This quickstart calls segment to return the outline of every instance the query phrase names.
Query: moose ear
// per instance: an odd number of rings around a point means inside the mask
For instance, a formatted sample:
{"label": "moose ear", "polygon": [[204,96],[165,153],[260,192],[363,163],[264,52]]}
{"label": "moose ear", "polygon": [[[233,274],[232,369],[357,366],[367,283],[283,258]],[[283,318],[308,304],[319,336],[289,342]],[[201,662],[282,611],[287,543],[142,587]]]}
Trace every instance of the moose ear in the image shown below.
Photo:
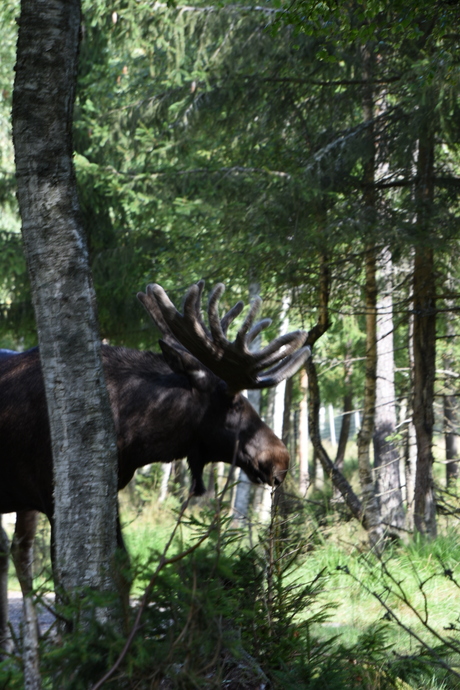
{"label": "moose ear", "polygon": [[193,387],[203,391],[211,390],[215,385],[215,376],[205,367],[187,350],[180,345],[171,340],[160,340],[159,342],[164,358],[166,362],[173,372],[186,375],[189,379]]}

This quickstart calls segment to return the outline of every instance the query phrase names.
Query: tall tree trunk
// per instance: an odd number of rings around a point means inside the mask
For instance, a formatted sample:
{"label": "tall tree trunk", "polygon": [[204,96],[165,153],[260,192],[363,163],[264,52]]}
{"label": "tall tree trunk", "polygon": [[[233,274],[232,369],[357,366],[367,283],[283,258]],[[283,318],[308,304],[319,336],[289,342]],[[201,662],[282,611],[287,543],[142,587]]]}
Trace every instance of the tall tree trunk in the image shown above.
{"label": "tall tree trunk", "polygon": [[348,371],[345,372],[345,386],[346,388],[343,399],[343,405],[342,420],[338,444],[335,460],[335,466],[341,471],[343,470],[344,460],[350,432],[353,407],[353,393],[351,389],[351,383],[349,378]]}
{"label": "tall tree trunk", "polygon": [[[362,423],[358,436],[358,465],[364,513],[365,512],[370,544],[375,546],[383,535],[379,505],[376,494],[373,473],[370,458],[370,448],[374,427],[376,374],[377,355],[376,348],[376,301],[377,297],[376,274],[376,252],[374,242],[369,242],[365,252],[365,295],[366,329],[365,382]],[[362,48],[363,66],[363,76],[366,83],[364,91],[363,108],[363,116],[367,126],[367,135],[368,155],[363,165],[364,169],[364,200],[365,222],[368,227],[368,233],[372,235],[375,219],[376,205],[375,182],[375,147],[373,122],[374,118],[374,98],[372,82],[373,72],[373,53],[367,45]]]}
{"label": "tall tree trunk", "polygon": [[415,429],[413,418],[413,397],[412,393],[414,388],[413,384],[414,364],[413,341],[413,312],[409,316],[408,341],[409,381],[409,389],[411,393],[407,400],[405,414],[403,419],[407,421],[407,432],[405,440],[405,472],[406,494],[406,529],[410,530],[414,530],[414,505],[415,483],[417,460],[417,447]]}
{"label": "tall tree trunk", "polygon": [[458,431],[457,397],[454,395],[443,395],[443,401],[444,413],[445,435],[446,461],[446,485],[451,491],[456,489],[459,473],[460,445]]}
{"label": "tall tree trunk", "polygon": [[168,463],[161,463],[161,476],[160,489],[159,493],[158,502],[161,503],[165,501],[168,493],[168,488],[169,480],[171,475],[172,467],[172,462]]}
{"label": "tall tree trunk", "polygon": [[[13,104],[13,127],[19,204],[22,221],[22,231],[32,290],[50,423],[54,467],[55,507],[53,532],[56,574],[61,585],[67,592],[83,587],[90,587],[100,591],[114,589],[113,562],[116,545],[117,501],[117,455],[114,429],[103,372],[95,306],[95,297],[90,274],[87,249],[78,202],[72,158],[72,119],[76,80],[80,18],[79,0],[22,0]],[[107,612],[99,611],[101,617],[106,618]]]}
{"label": "tall tree trunk", "polygon": [[301,369],[301,386],[302,396],[300,404],[299,417],[299,488],[301,495],[305,495],[308,489],[310,482],[309,471],[308,444],[309,440],[308,419],[308,377],[305,369]]}
{"label": "tall tree trunk", "polygon": [[[345,391],[343,401],[343,409],[342,420],[337,450],[334,464],[337,469],[343,473],[344,462],[347,445],[350,432],[353,407],[353,392],[351,388],[351,364],[347,356],[345,363],[345,377],[344,381]],[[339,498],[339,493],[334,486],[333,496],[335,501]]]}
{"label": "tall tree trunk", "polygon": [[373,437],[375,408],[377,353],[376,348],[376,271],[375,250],[373,246],[366,250],[366,261],[365,265],[366,277],[366,372],[362,422],[358,437],[358,462],[359,476],[362,494],[363,508],[365,514],[370,543],[373,547],[381,540],[383,533],[381,521],[380,509],[376,493],[374,480],[370,457],[370,445]]}
{"label": "tall tree trunk", "polygon": [[455,364],[452,347],[453,338],[455,337],[455,332],[453,322],[453,311],[454,305],[451,299],[445,301],[448,310],[446,313],[446,335],[448,339],[446,351],[444,355],[444,365],[446,380],[444,388],[445,392],[443,397],[444,417],[445,450],[446,452],[446,487],[452,491],[456,490],[459,473],[460,445],[456,388],[455,382],[452,379],[450,372],[455,369]]}
{"label": "tall tree trunk", "polygon": [[396,433],[396,420],[394,364],[392,277],[392,260],[390,251],[387,247],[381,252],[379,260],[380,288],[377,306],[377,374],[374,443],[374,466],[382,520],[390,531],[396,534],[403,528],[405,519],[403,506],[400,475],[400,465],[398,449],[391,437]]}
{"label": "tall tree trunk", "polygon": [[9,549],[10,547],[8,538],[2,524],[2,517],[0,513],[0,660],[3,652],[11,652],[11,642],[8,625],[8,577]]}
{"label": "tall tree trunk", "polygon": [[[238,480],[235,491],[233,506],[233,514],[235,519],[239,521],[243,521],[247,519],[249,510],[251,491],[251,483],[249,479],[241,468],[238,472]],[[260,411],[261,395],[260,390],[251,390],[247,392],[247,396],[250,403],[259,415]],[[249,299],[251,303],[258,295],[260,291],[260,284],[257,282],[251,282],[249,285]],[[262,341],[261,335],[258,335],[251,345],[251,350],[256,351],[260,349]]]}
{"label": "tall tree trunk", "polygon": [[417,464],[414,503],[414,525],[417,531],[431,537],[436,536],[436,510],[432,471],[433,462],[432,441],[434,418],[433,408],[434,394],[436,344],[436,310],[434,252],[430,245],[429,236],[429,220],[433,198],[434,148],[433,137],[425,136],[419,142],[416,197],[417,209],[417,226],[420,240],[415,250],[413,281],[414,324],[413,329],[414,369],[414,392],[413,415],[417,445]]}
{"label": "tall tree trunk", "polygon": [[293,377],[286,380],[284,398],[283,421],[281,438],[286,447],[290,450],[291,432],[291,419],[292,405],[294,382]]}

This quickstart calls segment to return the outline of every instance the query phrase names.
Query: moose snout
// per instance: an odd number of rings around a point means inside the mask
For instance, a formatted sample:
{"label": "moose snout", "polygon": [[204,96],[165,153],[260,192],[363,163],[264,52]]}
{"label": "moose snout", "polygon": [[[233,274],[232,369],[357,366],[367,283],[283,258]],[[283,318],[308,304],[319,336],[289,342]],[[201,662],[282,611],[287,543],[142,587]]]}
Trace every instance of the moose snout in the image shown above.
{"label": "moose snout", "polygon": [[288,471],[290,458],[287,450],[284,445],[279,441],[280,445],[277,444],[260,455],[259,460],[259,468],[264,476],[265,482],[278,487],[284,480]]}

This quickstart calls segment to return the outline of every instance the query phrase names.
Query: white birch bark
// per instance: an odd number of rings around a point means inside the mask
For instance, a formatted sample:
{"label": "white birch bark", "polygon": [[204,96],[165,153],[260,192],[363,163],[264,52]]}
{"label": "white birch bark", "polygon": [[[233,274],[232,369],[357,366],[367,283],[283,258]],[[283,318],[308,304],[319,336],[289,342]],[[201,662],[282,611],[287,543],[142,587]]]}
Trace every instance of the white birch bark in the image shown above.
{"label": "white birch bark", "polygon": [[305,496],[309,486],[310,481],[309,472],[309,455],[308,410],[308,403],[307,399],[308,391],[308,376],[303,368],[301,375],[301,380],[302,398],[300,403],[299,418],[299,487],[301,495]]}
{"label": "white birch bark", "polygon": [[334,409],[332,404],[329,404],[328,407],[329,423],[331,442],[331,446],[336,447],[337,445],[337,441],[335,429],[335,422]]}
{"label": "white birch bark", "polygon": [[380,289],[377,301],[377,356],[376,379],[376,400],[373,441],[374,447],[374,464],[377,489],[382,519],[387,529],[397,531],[403,528],[405,520],[401,488],[399,455],[397,447],[391,437],[396,431],[395,380],[394,356],[392,283],[392,260],[390,251],[386,247],[379,256],[379,265]]}
{"label": "white birch bark", "polygon": [[0,652],[11,652],[11,640],[8,625],[8,574],[9,552],[9,541],[5,531],[2,525],[2,517],[0,514]]}
{"label": "white birch bark", "polygon": [[171,473],[172,467],[172,463],[162,463],[161,467],[162,471],[162,478],[160,486],[160,491],[158,500],[160,504],[166,499],[168,491],[168,484]]}
{"label": "white birch bark", "polygon": [[[274,433],[280,438],[282,438],[283,432],[283,426],[285,398],[286,380],[284,380],[276,386],[275,390],[274,405],[273,428]],[[272,487],[265,485],[257,486],[255,499],[256,511],[261,522],[266,522],[271,518],[272,495]],[[289,317],[288,313],[291,300],[289,295],[285,295],[282,300],[281,315],[281,325],[279,335],[283,335],[289,331]]]}
{"label": "white birch bark", "polygon": [[55,514],[54,519],[55,571],[61,585],[69,591],[86,586],[100,590],[113,588],[112,572],[116,540],[117,502],[117,455],[114,431],[103,372],[95,306],[95,297],[90,274],[86,242],[79,209],[72,158],[72,117],[76,78],[80,17],[79,0],[51,0],[39,3],[32,0],[22,0],[13,106],[13,126],[19,202],[24,243],[32,289],[51,431],[55,488]]}
{"label": "white birch bark", "polygon": [[[235,519],[240,522],[247,520],[250,502],[251,488],[251,483],[247,476],[241,468],[237,472],[237,482],[235,490],[233,506],[233,514]],[[252,390],[246,392],[247,398],[258,414],[260,413],[260,390]],[[260,284],[256,282],[249,284],[249,299],[251,303],[257,297],[260,290]],[[260,348],[262,339],[260,334],[253,342],[250,349],[255,352]]]}

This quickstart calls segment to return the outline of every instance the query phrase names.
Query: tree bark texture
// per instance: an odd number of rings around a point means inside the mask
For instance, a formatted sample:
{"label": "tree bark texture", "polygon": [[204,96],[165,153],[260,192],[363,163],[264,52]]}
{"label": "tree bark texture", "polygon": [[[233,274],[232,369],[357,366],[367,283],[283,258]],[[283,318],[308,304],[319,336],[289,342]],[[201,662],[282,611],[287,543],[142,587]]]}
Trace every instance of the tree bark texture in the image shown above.
{"label": "tree bark texture", "polygon": [[103,374],[95,305],[95,296],[90,274],[87,248],[79,208],[72,158],[72,120],[77,68],[80,21],[80,4],[78,0],[22,0],[13,104],[13,127],[19,204],[22,221],[23,238],[31,283],[50,423],[54,465],[55,509],[53,533],[56,557],[56,574],[61,585],[67,590],[88,586],[99,590],[112,589],[113,558],[116,544],[116,526],[117,456],[114,428]]}
{"label": "tree bark texture", "polygon": [[370,542],[372,546],[379,542],[383,534],[381,522],[380,509],[376,493],[372,468],[370,458],[370,445],[372,440],[374,428],[376,377],[377,354],[376,347],[376,267],[375,250],[372,246],[366,252],[365,270],[366,274],[366,370],[362,420],[361,428],[358,435],[358,466],[363,505]]}
{"label": "tree bark texture", "polygon": [[446,335],[448,339],[447,349],[443,357],[446,380],[444,387],[443,405],[444,411],[444,426],[446,461],[446,485],[448,489],[455,491],[459,474],[460,442],[458,424],[458,406],[455,382],[449,372],[455,369],[455,362],[452,350],[451,343],[455,337],[455,331],[453,321],[453,310],[456,306],[451,299],[446,300]]}
{"label": "tree bark texture", "polygon": [[414,391],[413,414],[417,445],[417,464],[414,501],[414,525],[417,531],[430,537],[436,536],[436,510],[432,471],[433,462],[432,445],[434,418],[433,407],[434,395],[436,343],[436,309],[434,252],[429,237],[429,220],[433,196],[434,147],[432,138],[427,137],[419,142],[417,173],[418,183],[416,191],[417,215],[417,228],[419,232],[419,243],[415,249],[413,281],[413,308],[414,312],[413,333],[414,365]]}
{"label": "tree bark texture", "polygon": [[[235,490],[233,512],[234,518],[238,521],[242,521],[247,520],[248,516],[251,494],[251,483],[249,479],[241,468],[237,472],[238,479]],[[247,397],[250,403],[259,415],[260,412],[261,394],[261,390],[248,390]],[[250,304],[257,297],[260,291],[260,283],[253,281],[249,285],[249,298]],[[256,351],[260,349],[262,342],[262,336],[259,334],[254,340],[251,345],[251,351]],[[254,500],[257,500],[255,496]]]}
{"label": "tree bark texture", "polygon": [[415,428],[413,418],[413,390],[414,362],[413,339],[413,308],[409,316],[408,343],[409,377],[409,388],[411,395],[407,400],[403,402],[402,409],[406,408],[404,416],[402,419],[407,420],[407,431],[405,441],[405,473],[406,495],[406,529],[412,531],[414,528],[414,504],[415,484],[417,461],[417,448]]}
{"label": "tree bark texture", "polygon": [[0,659],[2,651],[10,652],[11,642],[8,626],[8,579],[9,549],[10,547],[8,538],[1,521],[2,517],[0,513]]}
{"label": "tree bark texture", "polygon": [[[342,420],[337,450],[334,465],[341,472],[343,472],[344,462],[347,445],[350,432],[353,407],[353,393],[351,389],[351,366],[346,365],[345,372],[345,392],[343,400],[343,409]],[[335,487],[334,488],[334,499],[338,499],[339,495]]]}
{"label": "tree bark texture", "polygon": [[[358,449],[358,466],[364,512],[371,546],[375,546],[381,540],[382,530],[380,508],[377,498],[370,457],[370,446],[372,441],[374,426],[376,375],[377,354],[376,349],[376,300],[377,296],[376,273],[376,252],[374,242],[368,242],[365,254],[365,295],[366,329],[365,380],[362,421],[357,443]],[[373,122],[374,116],[374,106],[372,81],[373,67],[373,53],[366,45],[362,50],[363,64],[363,77],[366,82],[363,101],[363,117],[367,127],[368,154],[363,164],[364,172],[364,190],[365,222],[368,227],[368,232],[372,234],[375,217],[376,205],[375,182],[375,146]]]}
{"label": "tree bark texture", "polygon": [[286,382],[284,396],[283,422],[282,429],[282,434],[281,438],[286,447],[290,450],[291,428],[291,417],[293,393],[294,380],[291,376]]}
{"label": "tree bark texture", "polygon": [[301,387],[302,395],[299,412],[299,489],[302,496],[305,496],[310,483],[308,449],[309,436],[308,421],[308,377],[305,369],[301,369]]}
{"label": "tree bark texture", "polygon": [[379,278],[380,288],[377,303],[377,359],[376,382],[376,402],[374,424],[374,467],[382,521],[390,531],[403,529],[405,519],[401,487],[399,451],[391,437],[396,433],[395,377],[394,360],[392,277],[392,259],[389,249],[384,249],[379,256]]}

